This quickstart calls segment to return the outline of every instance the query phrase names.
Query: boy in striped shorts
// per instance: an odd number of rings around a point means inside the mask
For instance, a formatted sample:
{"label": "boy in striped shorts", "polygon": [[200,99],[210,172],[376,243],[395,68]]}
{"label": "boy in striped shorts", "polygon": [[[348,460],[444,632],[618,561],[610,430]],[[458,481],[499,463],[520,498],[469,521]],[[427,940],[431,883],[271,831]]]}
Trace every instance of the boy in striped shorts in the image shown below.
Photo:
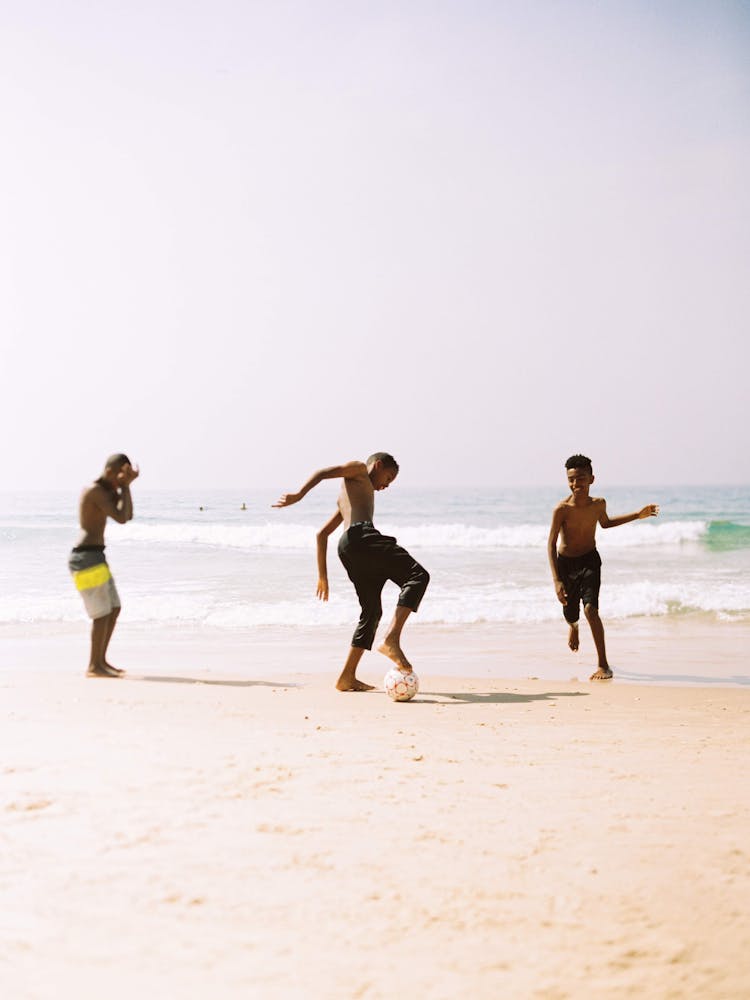
{"label": "boy in striped shorts", "polygon": [[119,453],[110,456],[106,461],[103,474],[82,492],[79,509],[81,534],[70,555],[68,563],[74,582],[82,597],[87,613],[92,620],[91,649],[87,675],[97,677],[119,677],[125,672],[107,663],[106,653],[120,610],[120,600],[105,556],[104,533],[108,516],[121,524],[133,519],[133,508],[130,485],[139,476],[139,469],[133,467],[126,455]]}

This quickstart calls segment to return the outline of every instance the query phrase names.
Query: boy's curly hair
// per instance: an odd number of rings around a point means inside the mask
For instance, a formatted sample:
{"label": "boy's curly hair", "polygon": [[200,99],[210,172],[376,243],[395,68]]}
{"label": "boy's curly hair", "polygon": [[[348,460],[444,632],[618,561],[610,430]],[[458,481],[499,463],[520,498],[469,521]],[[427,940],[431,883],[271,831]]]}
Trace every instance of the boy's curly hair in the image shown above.
{"label": "boy's curly hair", "polygon": [[593,473],[593,471],[591,459],[584,455],[580,454],[575,454],[568,458],[565,463],[566,470],[577,469],[584,469],[590,473]]}
{"label": "boy's curly hair", "polygon": [[399,471],[399,465],[395,458],[390,453],[382,452],[376,452],[368,457],[366,464],[369,465],[379,460],[383,463],[384,468]]}

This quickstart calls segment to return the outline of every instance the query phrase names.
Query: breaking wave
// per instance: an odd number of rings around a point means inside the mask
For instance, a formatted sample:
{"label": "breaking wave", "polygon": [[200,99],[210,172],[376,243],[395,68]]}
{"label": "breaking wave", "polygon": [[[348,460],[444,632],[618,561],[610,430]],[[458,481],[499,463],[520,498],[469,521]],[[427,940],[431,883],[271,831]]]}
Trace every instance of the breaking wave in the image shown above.
{"label": "breaking wave", "polygon": [[[194,545],[243,550],[270,549],[309,550],[315,547],[315,527],[297,523],[288,524],[232,525],[217,523],[150,523],[141,521],[127,524],[117,540],[154,544]],[[546,544],[549,528],[547,524],[526,524],[507,526],[481,527],[459,523],[435,523],[414,525],[379,524],[384,533],[396,535],[402,544],[421,548],[478,550],[543,548]],[[627,525],[618,531],[599,531],[599,543],[605,548],[662,547],[701,543],[712,549],[723,550],[750,547],[750,527],[723,521],[685,521],[660,522],[650,521]]]}

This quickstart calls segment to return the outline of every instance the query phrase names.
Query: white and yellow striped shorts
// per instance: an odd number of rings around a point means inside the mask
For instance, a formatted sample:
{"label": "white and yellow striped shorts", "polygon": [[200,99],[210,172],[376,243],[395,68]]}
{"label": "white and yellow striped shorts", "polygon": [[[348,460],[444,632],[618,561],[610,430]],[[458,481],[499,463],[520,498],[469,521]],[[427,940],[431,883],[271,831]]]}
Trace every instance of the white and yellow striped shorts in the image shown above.
{"label": "white and yellow striped shorts", "polygon": [[68,565],[75,584],[83,600],[87,613],[91,619],[97,619],[110,614],[112,610],[121,606],[116,587],[104,554],[104,546],[81,546],[72,550],[68,561]]}

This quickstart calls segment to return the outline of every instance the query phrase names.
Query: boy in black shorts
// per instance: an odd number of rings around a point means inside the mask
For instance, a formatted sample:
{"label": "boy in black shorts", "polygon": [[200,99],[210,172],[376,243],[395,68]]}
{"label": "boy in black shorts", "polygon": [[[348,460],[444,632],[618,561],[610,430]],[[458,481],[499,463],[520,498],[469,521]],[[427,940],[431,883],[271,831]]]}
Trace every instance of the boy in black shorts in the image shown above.
{"label": "boy in black shorts", "polygon": [[[579,650],[579,605],[583,602],[585,615],[590,626],[598,657],[598,668],[589,679],[607,679],[613,676],[607,661],[603,626],[598,612],[601,560],[595,545],[595,534],[597,525],[607,528],[618,526],[635,520],[658,515],[659,507],[653,503],[636,512],[613,518],[608,517],[605,499],[589,497],[589,489],[595,480],[590,459],[583,455],[572,455],[565,464],[571,494],[557,505],[554,511],[548,542],[548,556],[557,598],[563,605],[563,614],[569,625],[568,645],[573,652]],[[556,547],[560,535],[560,550]]]}
{"label": "boy in black shorts", "polygon": [[364,652],[371,649],[382,612],[381,593],[386,581],[391,580],[401,588],[393,619],[378,651],[392,660],[397,668],[407,673],[413,669],[401,646],[401,632],[410,614],[417,611],[429,581],[429,574],[393,537],[382,535],[373,525],[375,492],[387,489],[397,476],[400,467],[391,454],[377,451],[364,462],[354,461],[322,469],[313,474],[297,493],[284,494],[273,507],[285,507],[298,502],[313,488],[325,479],[340,478],[342,482],[335,513],[317,534],[318,599],[328,601],[327,548],[328,538],[343,522],[344,530],[338,545],[338,554],[356,590],[362,611],[344,666],[335,686],[341,691],[365,691],[373,688],[356,677],[357,666]]}

